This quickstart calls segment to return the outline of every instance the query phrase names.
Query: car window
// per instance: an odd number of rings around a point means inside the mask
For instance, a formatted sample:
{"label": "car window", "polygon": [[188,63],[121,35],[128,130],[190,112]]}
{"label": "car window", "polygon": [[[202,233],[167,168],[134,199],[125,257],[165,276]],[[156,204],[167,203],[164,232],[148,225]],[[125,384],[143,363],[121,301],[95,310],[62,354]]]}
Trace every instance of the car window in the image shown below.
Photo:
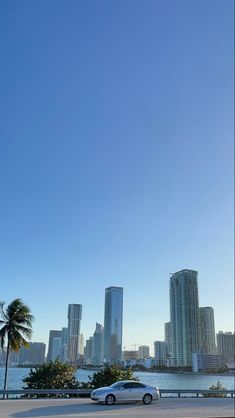
{"label": "car window", "polygon": [[113,383],[110,387],[115,388],[117,388],[123,385],[123,383],[121,382],[117,382]]}
{"label": "car window", "polygon": [[146,387],[142,384],[138,382],[133,383],[133,386],[131,387],[138,388],[144,388]]}
{"label": "car window", "polygon": [[123,386],[124,389],[130,389],[136,387],[134,385],[136,384],[132,382],[128,382],[130,383],[125,383]]}

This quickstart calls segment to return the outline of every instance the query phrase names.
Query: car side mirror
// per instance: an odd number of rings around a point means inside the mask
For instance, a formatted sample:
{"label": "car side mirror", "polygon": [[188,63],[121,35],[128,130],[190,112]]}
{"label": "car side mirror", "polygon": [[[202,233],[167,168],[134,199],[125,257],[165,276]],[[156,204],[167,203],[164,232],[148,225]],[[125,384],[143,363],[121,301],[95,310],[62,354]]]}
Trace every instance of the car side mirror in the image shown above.
{"label": "car side mirror", "polygon": [[123,385],[122,388],[121,386],[119,390],[124,390],[124,389]]}

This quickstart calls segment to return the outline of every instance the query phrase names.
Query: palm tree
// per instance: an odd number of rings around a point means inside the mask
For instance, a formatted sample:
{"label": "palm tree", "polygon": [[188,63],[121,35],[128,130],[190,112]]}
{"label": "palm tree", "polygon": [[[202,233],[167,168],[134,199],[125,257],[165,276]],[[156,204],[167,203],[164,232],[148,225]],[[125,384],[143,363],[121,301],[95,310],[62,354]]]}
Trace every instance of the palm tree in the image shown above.
{"label": "palm tree", "polygon": [[[2,350],[7,346],[6,357],[5,369],[4,386],[4,390],[6,390],[7,375],[8,369],[8,363],[9,355],[10,351],[18,352],[21,346],[24,346],[25,348],[29,348],[29,344],[24,337],[30,339],[32,334],[32,325],[33,317],[28,306],[23,303],[21,299],[14,299],[4,310],[4,303],[0,301],[0,315],[2,318],[0,321],[0,326],[2,325],[0,332],[0,343]],[[3,394],[3,399],[5,396]]]}

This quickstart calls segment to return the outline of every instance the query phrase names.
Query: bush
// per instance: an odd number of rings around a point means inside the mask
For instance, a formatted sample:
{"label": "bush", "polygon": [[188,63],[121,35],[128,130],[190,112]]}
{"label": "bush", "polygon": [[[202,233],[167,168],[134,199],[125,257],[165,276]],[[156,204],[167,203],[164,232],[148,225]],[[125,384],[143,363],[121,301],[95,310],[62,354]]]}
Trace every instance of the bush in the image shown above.
{"label": "bush", "polygon": [[[28,385],[24,389],[79,389],[79,382],[76,380],[75,375],[76,369],[69,365],[56,360],[56,361],[48,363],[38,367],[30,369],[29,375],[22,381]],[[45,397],[50,395],[36,395],[39,397]]]}
{"label": "bush", "polygon": [[79,388],[88,389],[95,389],[101,387],[109,386],[114,383],[120,380],[138,380],[134,375],[132,370],[130,369],[126,370],[122,370],[119,368],[115,366],[110,366],[112,367],[107,367],[103,370],[96,373],[91,377],[89,376],[90,381],[86,383],[82,383]]}
{"label": "bush", "polygon": [[[202,395],[205,397],[212,398],[222,398],[226,397],[226,394],[220,393],[210,393]],[[226,390],[225,386],[224,388],[221,382],[219,380],[216,385],[212,385],[208,388],[211,390]]]}

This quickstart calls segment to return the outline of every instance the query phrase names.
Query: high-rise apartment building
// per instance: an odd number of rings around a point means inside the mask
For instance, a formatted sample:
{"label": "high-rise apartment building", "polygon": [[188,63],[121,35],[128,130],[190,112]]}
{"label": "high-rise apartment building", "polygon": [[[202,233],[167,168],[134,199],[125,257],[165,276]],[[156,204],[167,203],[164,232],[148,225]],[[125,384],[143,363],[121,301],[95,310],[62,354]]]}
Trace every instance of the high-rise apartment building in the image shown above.
{"label": "high-rise apartment building", "polygon": [[167,353],[168,359],[171,355],[172,349],[171,345],[172,347],[171,334],[171,322],[168,322],[164,324],[164,329],[165,341],[167,345]]}
{"label": "high-rise apartment building", "polygon": [[170,281],[170,311],[172,343],[172,366],[192,366],[192,353],[197,352],[200,347],[200,331],[199,312],[198,289],[198,272],[193,270],[188,270],[186,269],[172,274]]}
{"label": "high-rise apartment building", "polygon": [[112,286],[105,289],[105,304],[104,327],[104,363],[109,364],[120,364],[122,360],[122,334],[123,312],[123,288],[119,287]]}
{"label": "high-rise apartment building", "polygon": [[201,339],[201,346],[204,351],[204,353],[209,354],[216,354],[215,334],[214,315],[214,311],[212,307],[200,307],[199,310],[200,319]]}
{"label": "high-rise apartment building", "polygon": [[87,365],[92,365],[92,360],[93,344],[93,338],[92,336],[88,338],[90,339],[85,340],[87,341],[86,342],[84,349],[84,363]]}
{"label": "high-rise apartment building", "polygon": [[68,328],[64,327],[63,327],[61,331],[61,350],[60,357],[62,362],[66,363],[67,361],[68,342]]}
{"label": "high-rise apartment building", "polygon": [[235,334],[231,332],[227,332],[219,331],[220,332],[216,334],[217,344],[217,350],[218,354],[222,354],[224,359],[225,363],[231,363],[235,362]]}
{"label": "high-rise apartment building", "polygon": [[165,366],[167,363],[167,343],[164,341],[155,341],[154,344],[154,350],[155,364],[158,366]]}
{"label": "high-rise apartment building", "polygon": [[54,337],[52,340],[52,350],[51,359],[52,361],[59,360],[61,361],[61,343],[62,339],[61,336],[59,337]]}
{"label": "high-rise apartment building", "polygon": [[144,359],[149,358],[150,354],[149,346],[145,345],[141,345],[143,346],[139,346],[138,349],[138,356],[140,359]]}
{"label": "high-rise apartment building", "polygon": [[103,327],[101,324],[97,323],[96,322],[96,327],[93,335],[92,354],[92,364],[95,366],[99,366],[103,364]]}
{"label": "high-rise apartment building", "polygon": [[47,356],[47,362],[53,361],[52,360],[52,351],[53,339],[57,337],[60,337],[61,339],[61,331],[59,330],[50,330],[49,337],[48,351]]}
{"label": "high-rise apartment building", "polygon": [[76,366],[78,363],[80,356],[80,348],[79,344],[80,340],[80,331],[82,315],[82,305],[80,304],[69,304],[68,309],[68,362],[73,365]]}

